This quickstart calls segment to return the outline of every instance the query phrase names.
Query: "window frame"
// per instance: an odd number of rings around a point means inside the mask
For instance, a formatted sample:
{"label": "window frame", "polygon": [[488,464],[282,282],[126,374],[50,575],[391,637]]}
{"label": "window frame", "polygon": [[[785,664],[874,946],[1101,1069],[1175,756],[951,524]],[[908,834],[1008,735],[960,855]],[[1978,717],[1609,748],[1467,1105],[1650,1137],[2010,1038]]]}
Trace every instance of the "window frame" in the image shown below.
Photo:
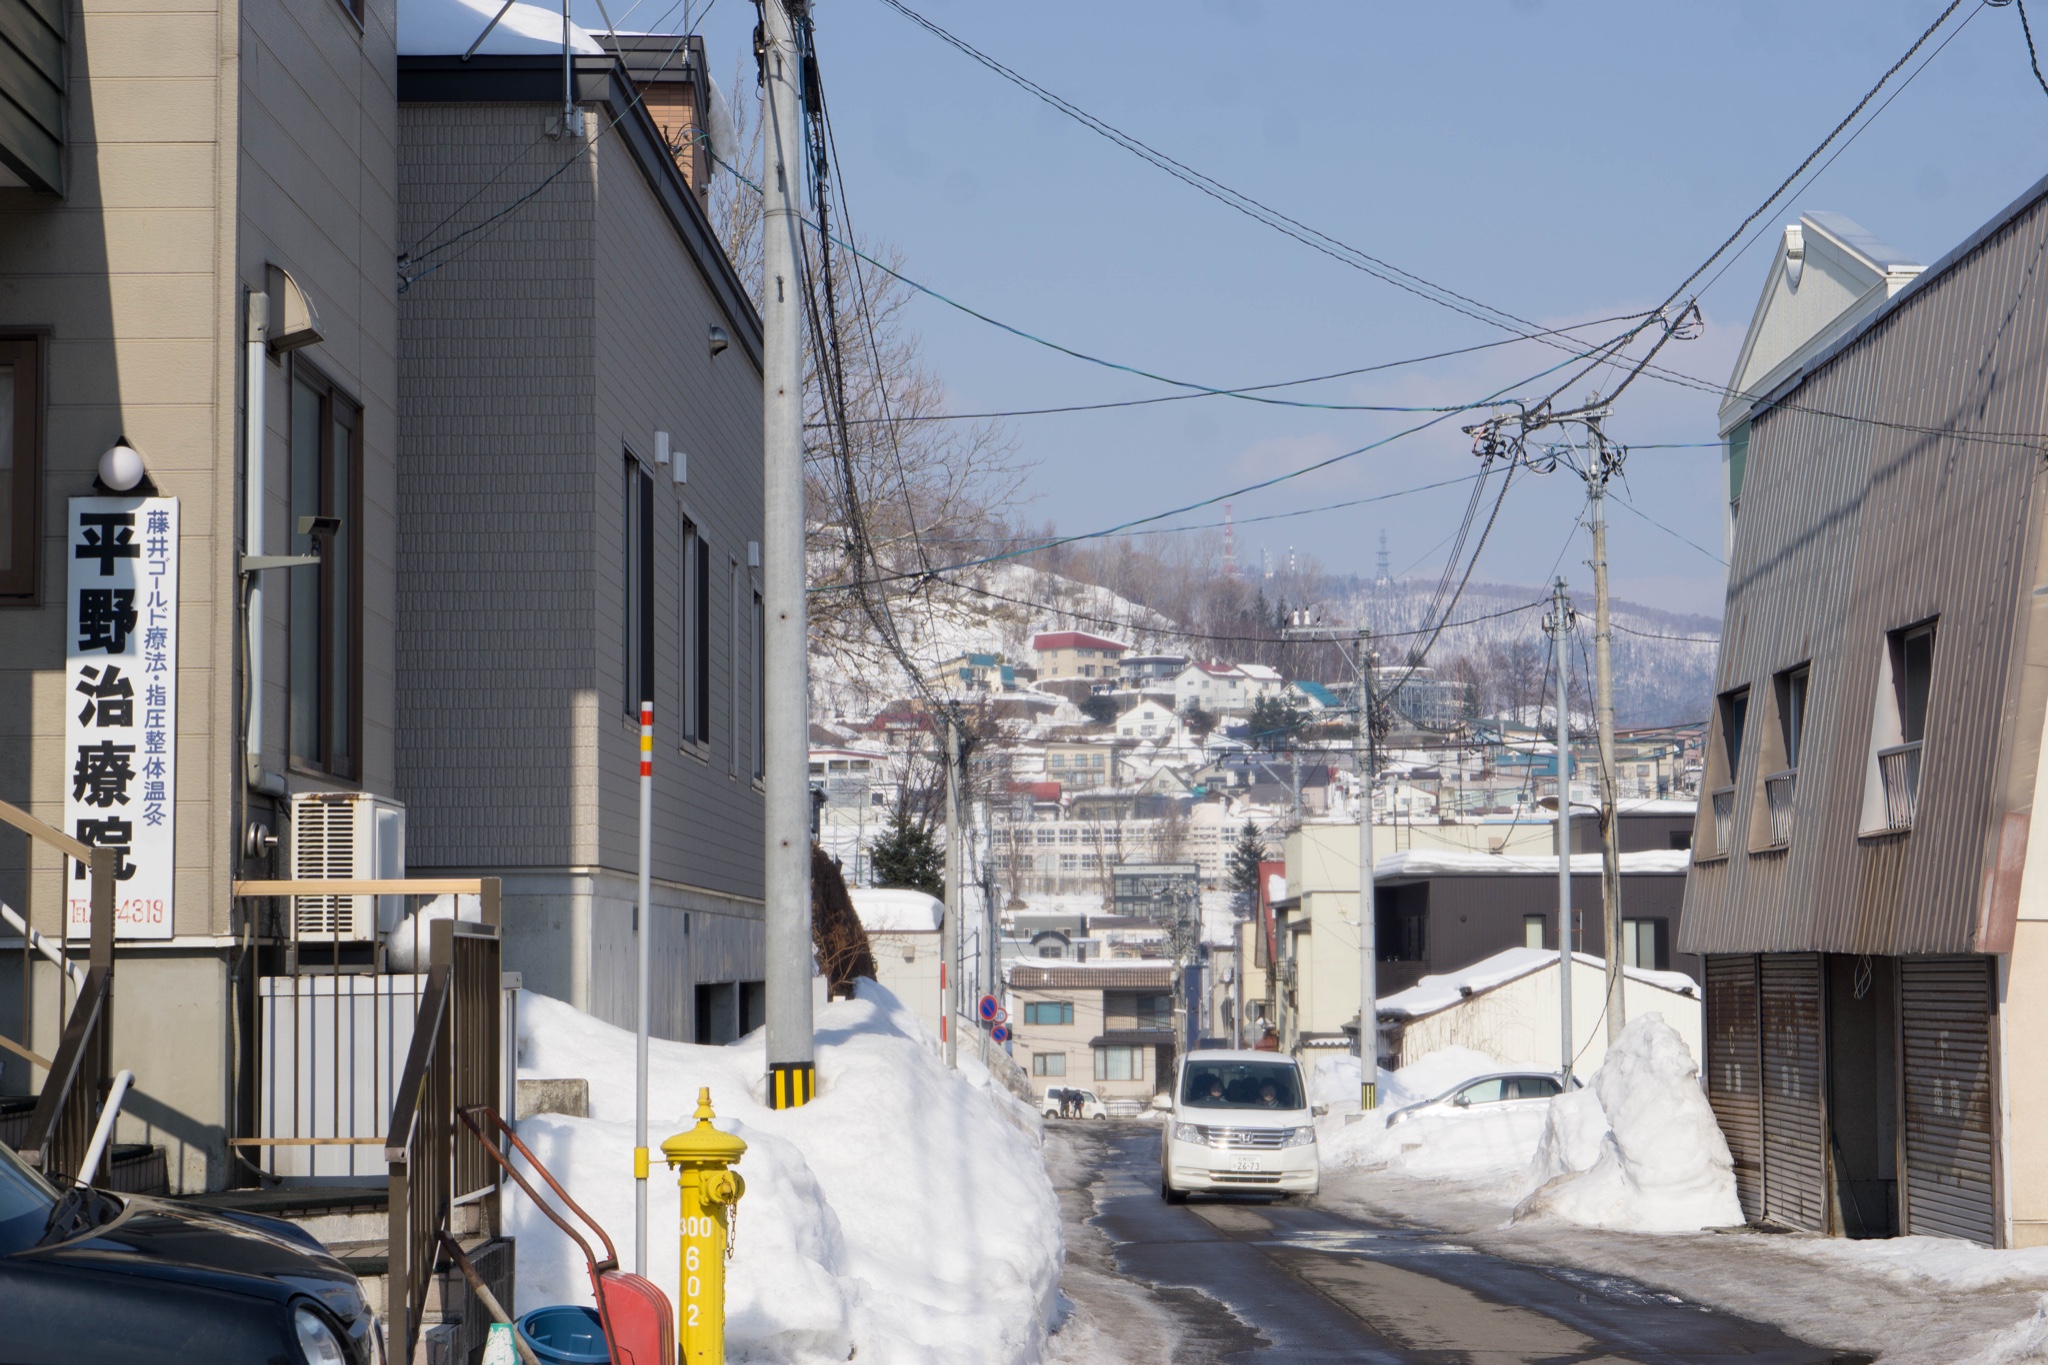
{"label": "window frame", "polygon": [[[1144,1048],[1132,1045],[1105,1045],[1092,1048],[1094,1056],[1094,1080],[1099,1081],[1119,1081],[1140,1082],[1144,1081]],[[1120,1076],[1110,1074],[1108,1059],[1113,1054],[1118,1054],[1126,1061],[1128,1074]]]}
{"label": "window frame", "polygon": [[[1928,710],[1932,695],[1933,652],[1937,642],[1938,619],[1929,619],[1892,632],[1888,643],[1893,655],[1893,679],[1901,743],[1925,742]],[[1921,679],[1921,693],[1918,699],[1918,716],[1913,715],[1912,677],[1907,667],[1913,645],[1925,640],[1925,677]]]}
{"label": "window frame", "polygon": [[654,556],[653,552],[654,494],[652,476],[630,448],[623,450],[621,496],[621,677],[623,715],[637,725],[641,702],[655,700]]}
{"label": "window frame", "polygon": [[[320,616],[315,671],[318,686],[315,755],[297,753],[295,716],[301,701],[294,686],[298,593],[287,591],[286,684],[286,756],[288,768],[348,781],[360,781],[363,767],[364,500],[363,405],[301,353],[292,352],[287,370],[286,500],[288,508],[297,508],[295,440],[301,387],[314,391],[320,410],[320,433],[317,457],[317,515],[340,517],[340,532],[326,539],[318,568],[292,571],[312,574]],[[348,693],[345,720],[352,744],[337,747],[332,679],[335,673],[334,650],[338,641],[345,641]],[[354,439],[342,507],[333,505],[336,425],[346,426]],[[291,553],[312,553],[313,545],[298,534],[295,511],[288,517],[287,534]],[[338,539],[345,545],[345,582],[337,575],[332,548]],[[346,590],[346,620],[338,624],[332,619],[338,590]],[[348,415],[346,423],[337,421],[340,411]]]}
{"label": "window frame", "polygon": [[701,524],[685,512],[681,529],[678,618],[681,662],[678,695],[679,747],[702,758],[708,749],[710,725],[709,543]]}
{"label": "window frame", "polygon": [[[1033,1052],[1032,1057],[1033,1076],[1065,1079],[1067,1072],[1067,1054],[1063,1052]],[[1051,1065],[1057,1063],[1056,1069]]]}
{"label": "window frame", "polygon": [[751,599],[752,608],[749,623],[751,637],[749,654],[750,670],[749,700],[752,710],[752,723],[750,730],[752,752],[751,775],[757,783],[765,781],[765,600],[761,585],[757,582],[752,584]]}
{"label": "window frame", "polygon": [[9,474],[12,501],[11,538],[18,551],[7,564],[0,564],[0,603],[35,605],[40,599],[42,473],[45,456],[45,343],[41,333],[0,332],[0,364],[15,368],[13,415],[13,466]]}
{"label": "window frame", "polygon": [[1780,734],[1784,750],[1784,770],[1797,771],[1807,731],[1806,712],[1811,693],[1811,663],[1804,663],[1778,673],[1775,678]]}
{"label": "window frame", "polygon": [[741,570],[737,557],[728,557],[728,777],[738,778],[743,770],[739,758],[743,732],[739,723],[741,662],[741,615],[740,610]]}

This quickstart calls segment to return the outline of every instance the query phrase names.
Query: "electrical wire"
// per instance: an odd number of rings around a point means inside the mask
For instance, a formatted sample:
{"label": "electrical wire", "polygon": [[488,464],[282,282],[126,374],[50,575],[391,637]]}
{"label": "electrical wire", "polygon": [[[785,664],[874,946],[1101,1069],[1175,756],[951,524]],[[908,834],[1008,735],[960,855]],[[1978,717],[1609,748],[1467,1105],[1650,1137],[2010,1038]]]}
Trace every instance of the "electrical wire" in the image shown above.
{"label": "electrical wire", "polygon": [[1095,133],[1218,202],[1333,259],[1424,300],[1505,331],[1532,329],[1536,324],[1385,261],[1286,214],[1191,167],[1064,99],[955,35],[898,0],[880,2],[955,49]]}
{"label": "electrical wire", "polygon": [[[2045,94],[2048,94],[2048,77],[2044,77],[2041,70],[2035,45],[2024,7],[2024,0],[2018,0],[2017,6],[2027,46],[2033,73]],[[1987,0],[1987,3],[1995,5],[2003,3],[2003,0]]]}

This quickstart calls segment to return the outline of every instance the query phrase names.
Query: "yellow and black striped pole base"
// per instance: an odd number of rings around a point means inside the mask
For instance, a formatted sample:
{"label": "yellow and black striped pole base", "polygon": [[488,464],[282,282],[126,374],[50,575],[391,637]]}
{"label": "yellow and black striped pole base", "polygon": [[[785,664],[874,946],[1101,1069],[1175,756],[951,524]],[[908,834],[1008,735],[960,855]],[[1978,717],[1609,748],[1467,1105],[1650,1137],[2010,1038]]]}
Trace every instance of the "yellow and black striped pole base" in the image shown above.
{"label": "yellow and black striped pole base", "polygon": [[770,1063],[770,1107],[778,1110],[799,1107],[811,1101],[815,1095],[815,1066],[812,1062]]}

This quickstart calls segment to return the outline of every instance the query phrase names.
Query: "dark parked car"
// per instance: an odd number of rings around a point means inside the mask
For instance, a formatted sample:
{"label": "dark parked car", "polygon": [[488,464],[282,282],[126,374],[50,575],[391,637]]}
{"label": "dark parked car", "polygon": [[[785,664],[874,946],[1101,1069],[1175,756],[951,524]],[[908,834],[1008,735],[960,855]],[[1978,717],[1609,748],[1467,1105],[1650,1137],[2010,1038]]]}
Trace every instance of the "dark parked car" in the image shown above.
{"label": "dark parked car", "polygon": [[59,1191],[0,1143],[0,1356],[12,1365],[36,1365],[105,1360],[154,1365],[370,1365],[382,1359],[381,1332],[356,1278],[312,1238],[289,1223],[260,1216],[204,1210],[141,1196],[117,1196],[93,1189]]}

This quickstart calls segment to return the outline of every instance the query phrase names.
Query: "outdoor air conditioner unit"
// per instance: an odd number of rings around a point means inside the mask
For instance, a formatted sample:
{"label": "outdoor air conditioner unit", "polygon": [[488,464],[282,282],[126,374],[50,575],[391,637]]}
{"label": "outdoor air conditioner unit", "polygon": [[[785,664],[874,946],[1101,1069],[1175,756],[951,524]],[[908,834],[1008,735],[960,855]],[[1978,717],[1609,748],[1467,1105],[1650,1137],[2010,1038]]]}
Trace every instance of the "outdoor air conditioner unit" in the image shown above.
{"label": "outdoor air conditioner unit", "polygon": [[[392,799],[361,792],[325,793],[294,793],[288,854],[292,879],[396,879],[405,876],[405,807]],[[292,938],[299,942],[371,942],[395,927],[404,910],[404,896],[335,895],[293,897]]]}

